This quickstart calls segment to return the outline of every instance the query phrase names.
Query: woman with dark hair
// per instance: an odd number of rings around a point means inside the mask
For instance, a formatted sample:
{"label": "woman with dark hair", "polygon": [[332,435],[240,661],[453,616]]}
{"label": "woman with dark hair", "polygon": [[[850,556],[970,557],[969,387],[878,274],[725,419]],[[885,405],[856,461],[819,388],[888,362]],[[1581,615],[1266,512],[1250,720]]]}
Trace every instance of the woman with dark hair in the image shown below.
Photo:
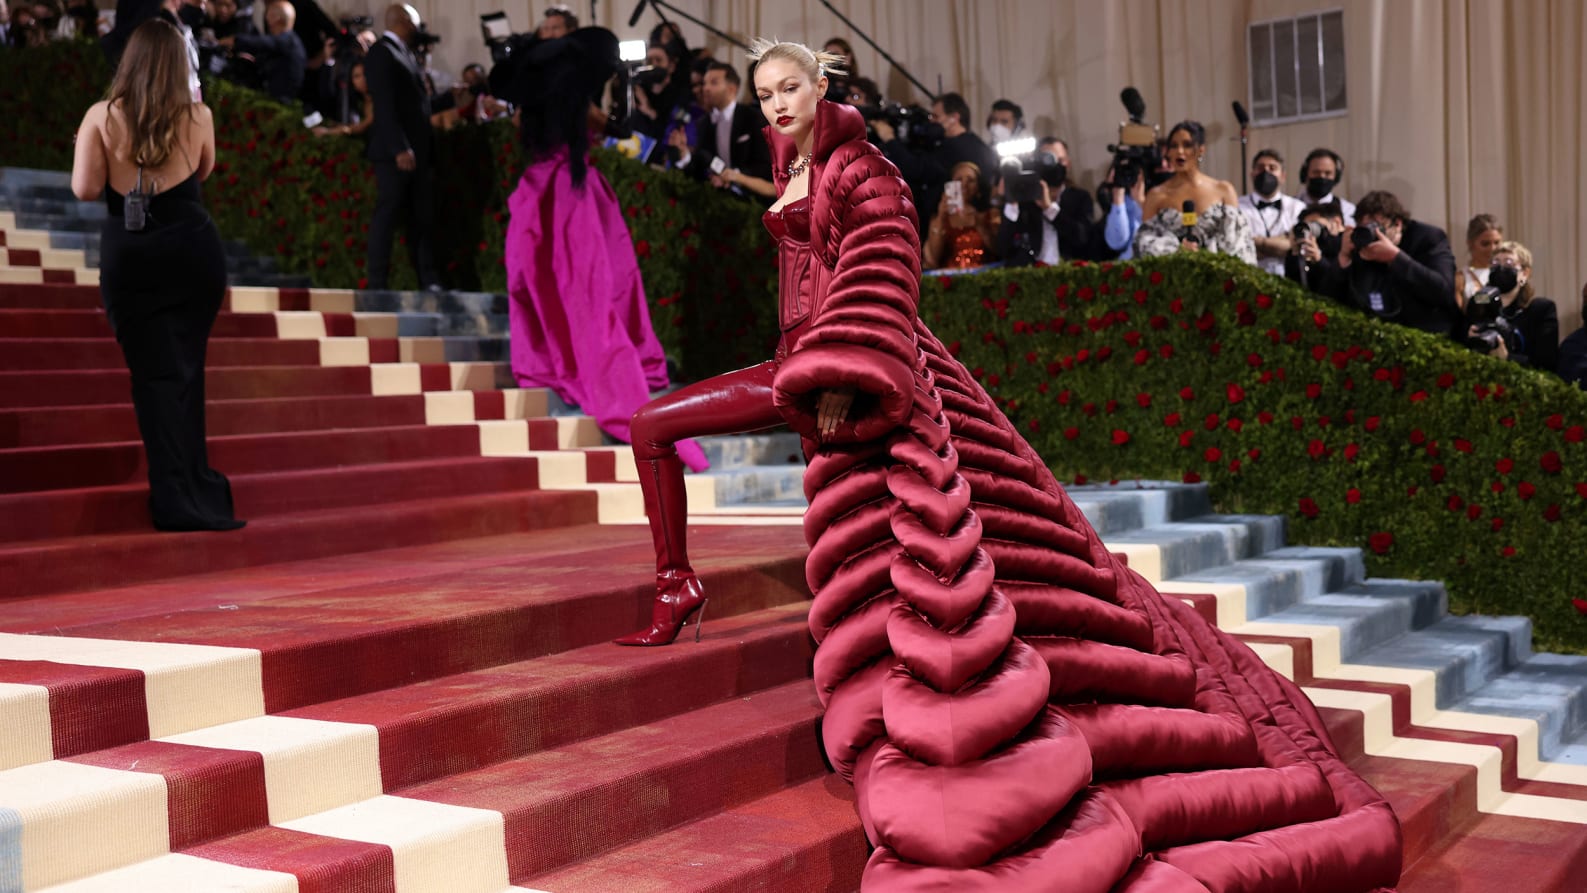
{"label": "woman with dark hair", "polygon": [[915,207],[898,169],[865,139],[865,123],[856,108],[823,100],[833,59],[798,44],[755,42],[755,91],[767,120],[778,200],[763,217],[778,246],[782,340],[773,360],[686,387],[645,407],[635,418],[635,453],[665,499],[650,506],[659,570],[650,628],[620,642],[665,645],[704,604],[704,592],[687,562],[681,471],[665,461],[677,436],[791,425],[806,452],[808,627],[817,644],[812,663],[825,754],[839,775],[853,782],[861,823],[874,847],[860,884],[869,893],[892,891],[1228,891],[1364,893],[1394,886],[1401,867],[1400,829],[1389,805],[1339,759],[1315,710],[1299,689],[1179,598],[1160,594],[1109,550],[993,399],[919,318],[920,260]]}
{"label": "woman with dark hair", "polygon": [[1256,261],[1254,238],[1248,221],[1238,207],[1238,196],[1232,183],[1211,177],[1200,169],[1206,150],[1206,132],[1199,122],[1186,120],[1175,125],[1168,133],[1163,159],[1171,177],[1147,192],[1140,226],[1135,236],[1134,253],[1138,257],[1160,256],[1183,250],[1206,250],[1231,254],[1253,265]]}
{"label": "woman with dark hair", "polygon": [[924,269],[968,269],[985,265],[997,259],[993,254],[998,223],[988,200],[982,172],[975,162],[963,161],[952,167],[947,193],[930,223],[923,253]]}
{"label": "woman with dark hair", "polygon": [[[509,63],[515,65],[502,96],[521,108],[520,136],[530,162],[509,202],[510,219],[505,242],[513,373],[520,387],[545,387],[594,418],[604,432],[621,441],[630,441],[630,417],[655,392],[669,387],[666,359],[651,323],[633,243],[616,196],[600,172],[590,167],[589,147],[608,121],[599,104],[620,63],[615,35],[603,28],[583,28],[561,38],[541,42]],[[698,472],[709,465],[697,443],[679,444],[684,463]]]}
{"label": "woman with dark hair", "polygon": [[146,451],[153,525],[160,530],[235,530],[245,523],[234,518],[230,482],[208,466],[205,417],[205,360],[208,338],[226,291],[225,256],[219,233],[204,207],[199,183],[213,171],[216,150],[211,111],[192,99],[188,84],[189,65],[183,35],[167,22],[155,18],[132,30],[106,98],[89,108],[77,133],[72,181],[73,192],[85,202],[103,196],[109,213],[101,232],[100,287],[105,308],[131,375],[133,405]]}

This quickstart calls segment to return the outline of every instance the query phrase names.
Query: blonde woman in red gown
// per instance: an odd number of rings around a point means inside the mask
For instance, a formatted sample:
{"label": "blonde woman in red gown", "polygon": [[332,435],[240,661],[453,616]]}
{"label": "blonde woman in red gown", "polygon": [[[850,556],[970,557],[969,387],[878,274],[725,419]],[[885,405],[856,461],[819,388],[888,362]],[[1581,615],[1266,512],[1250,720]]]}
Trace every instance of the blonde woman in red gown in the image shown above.
{"label": "blonde woman in red gown", "polygon": [[[914,205],[895,167],[868,143],[858,111],[822,100],[831,63],[799,44],[756,42],[756,91],[768,120],[779,199],[765,220],[779,244],[783,341],[776,360],[689,387],[635,416],[635,445],[664,449],[667,438],[788,422],[803,438],[809,463],[805,478],[815,684],[825,709],[821,732],[831,764],[855,785],[859,813],[874,850],[861,881],[866,891],[1243,891],[1371,891],[1392,888],[1401,870],[1400,827],[1386,802],[1337,757],[1316,711],[1298,689],[1179,600],[1161,595],[1111,554],[1029,445],[916,315],[921,264]],[[650,645],[667,640],[704,599],[697,581],[681,597],[660,593]],[[658,557],[688,567],[681,540],[657,534]],[[679,531],[685,516],[680,497],[663,506]]]}

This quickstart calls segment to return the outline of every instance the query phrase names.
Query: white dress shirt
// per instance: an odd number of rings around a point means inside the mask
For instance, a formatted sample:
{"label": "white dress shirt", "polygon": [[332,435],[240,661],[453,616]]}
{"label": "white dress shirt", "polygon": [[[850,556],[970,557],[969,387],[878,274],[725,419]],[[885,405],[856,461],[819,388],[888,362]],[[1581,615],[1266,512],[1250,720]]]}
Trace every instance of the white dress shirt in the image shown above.
{"label": "white dress shirt", "polygon": [[[1306,206],[1300,200],[1278,193],[1269,199],[1252,193],[1240,198],[1238,204],[1251,226],[1252,234],[1255,238],[1266,238],[1290,235]],[[1284,273],[1284,258],[1265,256],[1258,253],[1257,265],[1268,272],[1282,277]]]}
{"label": "white dress shirt", "polygon": [[[1052,267],[1061,262],[1059,241],[1055,222],[1060,210],[1059,202],[1055,200],[1042,212],[1043,219],[1041,248],[1035,259],[1039,262]],[[1020,215],[1020,205],[1013,203],[1006,203],[1003,207],[1003,217],[1010,222],[1017,222]]]}

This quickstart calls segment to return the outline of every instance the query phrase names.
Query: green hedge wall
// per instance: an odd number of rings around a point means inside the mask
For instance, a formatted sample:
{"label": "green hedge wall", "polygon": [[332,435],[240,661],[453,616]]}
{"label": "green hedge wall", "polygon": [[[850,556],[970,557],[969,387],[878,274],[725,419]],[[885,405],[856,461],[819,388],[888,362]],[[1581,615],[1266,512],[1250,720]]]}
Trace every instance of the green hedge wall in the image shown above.
{"label": "green hedge wall", "polygon": [[[1309,297],[1292,285],[1226,257],[1190,255],[1125,264],[1077,265],[925,280],[921,313],[1065,480],[1151,478],[1208,482],[1220,511],[1286,515],[1292,542],[1361,547],[1372,575],[1444,579],[1458,612],[1521,613],[1534,619],[1538,647],[1587,653],[1587,574],[1575,565],[1587,552],[1587,395],[1559,381]],[[774,258],[755,209],[674,176],[601,152],[596,159],[626,210],[660,339],[692,379],[767,357],[775,338]],[[374,183],[355,140],[307,136],[292,110],[218,83],[206,91],[216,113],[221,165],[205,188],[221,230],[328,286],[358,286]],[[439,136],[441,260],[455,286],[501,291],[503,209],[523,163],[510,127],[456,130]],[[48,85],[44,101],[0,94],[0,138],[6,164],[68,169],[71,133],[107,75],[95,51],[58,46],[0,56],[0,82]],[[411,271],[399,265],[396,284],[412,284]]]}

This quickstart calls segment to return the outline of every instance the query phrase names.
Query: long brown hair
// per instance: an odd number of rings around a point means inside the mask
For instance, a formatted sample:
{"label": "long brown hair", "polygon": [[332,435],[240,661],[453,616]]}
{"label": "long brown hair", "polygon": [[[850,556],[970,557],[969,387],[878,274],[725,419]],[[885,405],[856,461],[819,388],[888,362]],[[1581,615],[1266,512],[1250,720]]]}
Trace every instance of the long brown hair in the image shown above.
{"label": "long brown hair", "polygon": [[151,19],[136,28],[131,35],[106,97],[110,106],[119,109],[128,129],[130,161],[141,166],[158,167],[165,163],[177,146],[179,125],[194,115],[189,83],[189,61],[185,39],[177,28],[162,19]]}

